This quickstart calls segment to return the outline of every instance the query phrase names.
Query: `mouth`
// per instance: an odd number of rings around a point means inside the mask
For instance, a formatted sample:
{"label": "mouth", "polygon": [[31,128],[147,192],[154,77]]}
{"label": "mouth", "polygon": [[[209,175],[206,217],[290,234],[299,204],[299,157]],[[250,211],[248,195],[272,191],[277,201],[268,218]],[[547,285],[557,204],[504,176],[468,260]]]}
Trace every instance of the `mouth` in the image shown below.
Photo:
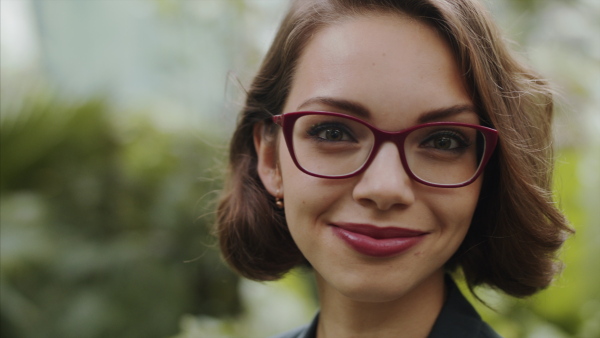
{"label": "mouth", "polygon": [[394,227],[379,227],[367,224],[341,223],[330,224],[332,230],[337,237],[341,239],[354,250],[361,254],[374,257],[387,257],[397,255],[410,249],[424,239],[428,232],[410,229]]}

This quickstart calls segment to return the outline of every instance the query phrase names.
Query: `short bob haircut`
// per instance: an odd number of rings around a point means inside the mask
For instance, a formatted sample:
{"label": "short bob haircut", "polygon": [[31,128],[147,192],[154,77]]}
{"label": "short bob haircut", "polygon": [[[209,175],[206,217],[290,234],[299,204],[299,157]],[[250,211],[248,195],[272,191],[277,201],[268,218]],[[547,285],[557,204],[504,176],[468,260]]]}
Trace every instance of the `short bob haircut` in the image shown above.
{"label": "short bob haircut", "polygon": [[319,29],[356,16],[389,14],[407,16],[425,23],[436,29],[450,45],[483,124],[498,129],[499,143],[491,161],[487,166],[479,201],[468,232],[461,246],[444,267],[450,273],[460,268],[470,289],[485,284],[516,297],[528,296],[549,285],[561,267],[555,255],[571,231],[567,221],[552,201],[551,186],[553,163],[551,125],[553,109],[552,93],[547,83],[511,54],[485,8],[475,0],[295,0],[292,4],[250,88],[230,145],[229,164],[224,190],[217,211],[217,234],[224,259],[240,274],[250,279],[262,281],[278,279],[295,266],[309,265],[292,239],[286,224],[284,212],[275,206],[274,199],[266,190],[257,174],[257,156],[253,141],[253,129],[256,124],[267,124],[265,137],[272,141],[278,129],[266,119],[281,113],[292,83],[296,64],[305,46]]}

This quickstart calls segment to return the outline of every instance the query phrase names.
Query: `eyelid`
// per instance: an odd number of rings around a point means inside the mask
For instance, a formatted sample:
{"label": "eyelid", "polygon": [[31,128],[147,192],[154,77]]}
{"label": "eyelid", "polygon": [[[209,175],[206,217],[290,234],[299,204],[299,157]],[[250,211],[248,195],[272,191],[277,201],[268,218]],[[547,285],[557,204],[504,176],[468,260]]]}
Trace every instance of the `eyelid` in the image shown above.
{"label": "eyelid", "polygon": [[341,130],[345,133],[351,136],[352,136],[352,132],[351,128],[340,122],[336,121],[327,121],[311,126],[307,132],[309,133],[316,132],[328,129],[329,128],[336,128]]}
{"label": "eyelid", "polygon": [[467,137],[461,133],[449,130],[440,130],[442,131],[437,131],[428,136],[425,140],[426,141],[432,140],[436,137],[445,136],[456,140],[463,145],[467,146],[471,144],[471,140]]}

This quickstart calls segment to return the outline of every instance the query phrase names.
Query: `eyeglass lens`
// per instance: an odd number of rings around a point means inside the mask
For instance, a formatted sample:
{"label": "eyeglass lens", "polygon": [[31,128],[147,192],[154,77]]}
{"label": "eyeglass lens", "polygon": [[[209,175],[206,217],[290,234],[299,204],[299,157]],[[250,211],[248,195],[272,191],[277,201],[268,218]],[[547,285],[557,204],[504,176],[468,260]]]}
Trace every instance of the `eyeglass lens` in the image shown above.
{"label": "eyeglass lens", "polygon": [[[351,174],[361,169],[367,161],[373,150],[376,136],[369,127],[357,121],[338,116],[313,114],[303,116],[297,119],[293,131],[293,148],[298,164],[306,170],[315,174],[334,177]],[[470,180],[476,173],[481,162],[485,141],[484,135],[474,127],[449,125],[451,126],[427,126],[413,130],[405,138],[403,150],[410,171],[421,180],[436,184],[459,184]]]}

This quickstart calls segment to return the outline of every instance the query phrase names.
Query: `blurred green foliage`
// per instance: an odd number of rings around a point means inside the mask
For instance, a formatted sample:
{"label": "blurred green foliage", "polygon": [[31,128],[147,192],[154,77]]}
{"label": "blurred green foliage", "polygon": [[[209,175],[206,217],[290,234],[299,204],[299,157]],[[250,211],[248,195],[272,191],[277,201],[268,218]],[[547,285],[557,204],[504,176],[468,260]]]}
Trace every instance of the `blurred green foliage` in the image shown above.
{"label": "blurred green foliage", "polygon": [[[101,98],[77,102],[36,91],[18,98],[7,90],[19,83],[20,74],[9,79],[3,69],[2,108],[0,119],[0,334],[3,338],[56,337],[171,337],[186,338],[209,337],[264,337],[308,321],[317,307],[309,275],[293,272],[277,283],[260,284],[238,279],[222,262],[210,233],[224,155],[223,140],[185,130],[166,131],[147,115],[117,110]],[[552,287],[527,300],[515,300],[481,288],[477,293],[497,311],[472,300],[485,319],[506,338],[530,337],[541,338],[600,338],[600,271],[597,260],[600,255],[600,211],[599,142],[586,138],[585,127],[595,125],[584,119],[596,116],[598,60],[593,44],[598,14],[594,0],[507,0],[486,2],[512,40],[535,47],[528,52],[535,66],[565,89],[569,102],[558,113],[562,141],[557,164],[556,199],[578,232],[566,242],[563,254],[565,269]],[[160,19],[185,22],[187,13],[219,13],[211,21],[199,15],[219,45],[202,49],[226,48],[235,57],[235,71],[253,70],[260,61],[256,45],[257,27],[239,25],[253,15],[255,22],[273,22],[273,18],[259,10],[252,1],[239,0],[190,2],[154,0]],[[221,13],[234,12],[235,23],[222,20]],[[231,30],[243,28],[244,34],[233,40]],[[212,66],[217,61],[206,55],[197,55]],[[213,86],[215,79],[208,74],[203,84]],[[168,60],[180,64],[182,60],[169,55]]]}
{"label": "blurred green foliage", "polygon": [[[567,148],[561,150],[557,156],[554,189],[557,202],[577,231],[575,235],[566,241],[560,257],[564,263],[564,269],[551,287],[527,299],[519,300],[498,294],[490,290],[480,290],[483,299],[489,302],[493,310],[471,298],[472,302],[487,321],[506,338],[530,337],[559,338],[577,337],[582,338],[600,338],[600,270],[597,262],[600,252],[597,244],[600,239],[600,233],[590,218],[588,202],[597,203],[597,196],[588,195],[586,191],[598,191],[593,182],[582,182],[582,165],[586,164],[584,156],[591,150],[584,148]],[[599,168],[587,168],[595,171]]]}
{"label": "blurred green foliage", "polygon": [[210,232],[215,193],[220,181],[208,177],[223,152],[211,145],[211,141],[190,133],[164,133],[143,118],[133,118],[128,123],[116,124],[108,105],[99,99],[78,103],[66,102],[51,96],[31,94],[17,105],[3,109],[0,130],[0,149],[2,160],[0,175],[1,227],[0,313],[2,337],[166,337],[177,332],[179,319],[183,313],[217,316],[234,315],[240,311],[237,289],[238,279],[221,263]]}

